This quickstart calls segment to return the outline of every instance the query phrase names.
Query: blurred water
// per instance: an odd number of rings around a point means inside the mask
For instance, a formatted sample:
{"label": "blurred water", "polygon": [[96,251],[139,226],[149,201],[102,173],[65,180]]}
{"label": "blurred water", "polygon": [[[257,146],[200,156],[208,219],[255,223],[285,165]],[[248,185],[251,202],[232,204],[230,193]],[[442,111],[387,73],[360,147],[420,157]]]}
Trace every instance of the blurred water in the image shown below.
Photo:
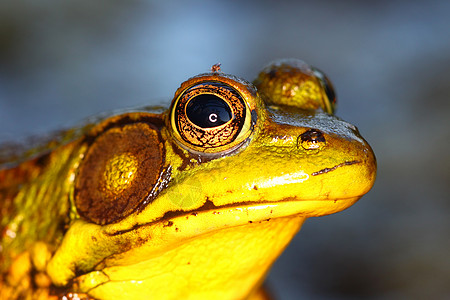
{"label": "blurred water", "polygon": [[263,65],[276,58],[298,57],[325,71],[334,83],[339,98],[338,115],[357,126],[373,147],[379,161],[379,175],[374,189],[355,206],[336,215],[309,220],[286,252],[276,264],[269,278],[269,285],[280,299],[399,299],[442,299],[450,297],[450,260],[448,255],[450,247],[449,195],[450,163],[448,151],[450,144],[450,1],[438,1],[206,1],[74,1],[28,1],[2,1],[0,7],[0,141],[12,140],[69,126],[90,115],[118,108],[169,101],[179,84],[188,77],[208,70],[213,63],[222,62],[222,70],[252,80]]}

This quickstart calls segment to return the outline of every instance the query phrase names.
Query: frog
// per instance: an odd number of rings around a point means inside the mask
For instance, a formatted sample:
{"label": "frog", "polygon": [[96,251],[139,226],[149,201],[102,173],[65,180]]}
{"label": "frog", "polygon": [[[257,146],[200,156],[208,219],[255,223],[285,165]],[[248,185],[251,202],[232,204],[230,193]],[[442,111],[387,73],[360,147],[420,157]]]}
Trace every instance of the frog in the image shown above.
{"label": "frog", "polygon": [[268,299],[263,283],[271,267],[299,230],[306,219],[337,213],[353,205],[372,188],[376,177],[376,159],[372,149],[354,126],[335,116],[336,98],[332,84],[323,72],[297,59],[276,60],[265,67],[253,82],[222,72],[219,65],[214,65],[210,72],[199,74],[181,83],[169,107],[147,107],[123,111],[91,120],[82,126],[59,133],[55,139],[13,156],[1,157],[0,182],[1,223],[0,266],[0,299]]}

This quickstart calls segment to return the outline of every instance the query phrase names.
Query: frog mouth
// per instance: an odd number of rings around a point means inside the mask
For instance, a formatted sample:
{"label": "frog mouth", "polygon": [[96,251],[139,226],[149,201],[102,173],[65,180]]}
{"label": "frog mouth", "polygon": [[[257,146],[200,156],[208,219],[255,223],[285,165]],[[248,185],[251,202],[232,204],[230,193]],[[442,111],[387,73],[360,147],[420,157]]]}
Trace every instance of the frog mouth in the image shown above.
{"label": "frog mouth", "polygon": [[[189,219],[206,215],[216,216],[214,218],[222,218],[227,215],[232,215],[234,220],[227,222],[228,226],[232,223],[243,225],[242,220],[254,221],[270,219],[289,216],[295,216],[312,217],[331,214],[342,210],[352,205],[361,197],[366,193],[361,194],[343,195],[339,197],[331,199],[323,198],[312,198],[300,199],[294,196],[290,196],[276,200],[261,201],[243,201],[219,205],[215,204],[213,199],[206,197],[202,205],[192,210],[171,210],[166,212],[158,218],[149,222],[138,223],[130,228],[119,230],[111,230],[106,233],[111,236],[119,235],[136,230],[141,227],[150,227],[159,223],[165,228],[171,227],[177,219]],[[256,190],[269,186],[275,185],[279,181],[286,185],[292,183],[302,182],[308,179],[309,176],[319,176],[334,171],[343,167],[363,163],[359,160],[348,160],[335,165],[331,167],[327,167],[311,173],[301,172],[295,175],[290,174],[285,176],[273,179],[269,184],[250,184],[249,188]],[[212,220],[204,223],[215,223]]]}
{"label": "frog mouth", "polygon": [[315,172],[311,173],[311,176],[316,176],[328,173],[333,171],[341,167],[350,165],[362,163],[358,160],[354,160],[352,161],[346,161],[342,163],[336,165],[330,168],[328,168],[328,167]]}
{"label": "frog mouth", "polygon": [[[151,222],[138,224],[128,229],[106,232],[107,235],[111,236],[122,235],[126,233],[134,231],[141,227],[148,227],[153,225],[160,224],[165,228],[173,226],[177,219],[188,219],[207,215],[213,218],[228,215],[232,215],[236,224],[233,225],[227,224],[232,227],[260,221],[266,221],[283,217],[295,216],[310,217],[331,214],[342,210],[349,206],[353,205],[362,195],[345,198],[329,200],[310,200],[300,201],[290,197],[276,201],[270,201],[257,203],[249,201],[216,206],[211,200],[207,200],[202,206],[192,211],[168,211],[160,218]],[[321,204],[326,205],[331,205],[335,207],[326,213],[316,213],[317,206]]]}

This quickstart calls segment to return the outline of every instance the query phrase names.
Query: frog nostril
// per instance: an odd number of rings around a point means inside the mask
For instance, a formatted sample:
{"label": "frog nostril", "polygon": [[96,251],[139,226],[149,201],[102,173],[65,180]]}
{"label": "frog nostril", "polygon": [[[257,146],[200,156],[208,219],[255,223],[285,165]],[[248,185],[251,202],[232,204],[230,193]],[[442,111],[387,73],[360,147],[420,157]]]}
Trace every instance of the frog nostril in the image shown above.
{"label": "frog nostril", "polygon": [[300,135],[297,141],[298,146],[301,146],[303,149],[308,150],[315,150],[319,149],[325,145],[325,138],[322,132],[316,129],[311,129],[307,131]]}

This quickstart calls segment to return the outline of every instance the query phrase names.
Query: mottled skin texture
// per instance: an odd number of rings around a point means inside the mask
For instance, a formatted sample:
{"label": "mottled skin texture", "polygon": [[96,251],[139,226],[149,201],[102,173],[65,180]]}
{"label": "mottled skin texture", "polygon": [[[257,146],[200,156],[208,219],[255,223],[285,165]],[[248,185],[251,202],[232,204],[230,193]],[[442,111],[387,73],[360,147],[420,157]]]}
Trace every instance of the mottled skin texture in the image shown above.
{"label": "mottled skin texture", "polygon": [[[169,110],[145,109],[102,119],[50,148],[41,154],[32,151],[33,157],[12,165],[13,158],[0,169],[1,238],[0,259],[0,299],[90,298],[101,299],[266,299],[260,287],[269,269],[307,218],[338,212],[352,205],[372,187],[377,169],[371,148],[360,136],[355,127],[333,116],[335,101],[331,86],[318,71],[297,60],[278,61],[264,69],[253,85],[239,78],[221,73],[217,67],[211,73],[198,75],[183,83],[176,93]],[[182,99],[184,105],[197,95],[182,97],[187,89],[203,82],[214,101],[225,102],[246,118],[215,127],[196,129],[200,143],[189,137],[196,126],[184,109],[177,109]],[[244,102],[228,101],[224,96],[216,97],[211,82],[227,85],[231,94],[236,93]],[[187,126],[177,126],[179,119]],[[236,124],[242,127],[236,131]]]}
{"label": "mottled skin texture", "polygon": [[[80,152],[82,148],[79,142],[74,142],[41,157],[25,162],[14,168],[0,172],[1,223],[0,227],[2,236],[1,242],[0,269],[1,273],[0,294],[4,294],[13,299],[26,294],[31,290],[42,288],[38,285],[39,277],[45,276],[45,262],[39,266],[38,257],[27,267],[19,268],[23,263],[23,255],[44,255],[48,252],[54,252],[61,240],[69,222],[69,212],[70,208],[69,195],[73,180],[73,176],[76,166],[80,159]],[[18,263],[17,272],[6,274],[8,268],[15,268]],[[48,286],[48,282],[41,279],[44,291]],[[7,281],[15,288],[8,291]],[[66,199],[66,201],[55,201],[55,199]],[[34,274],[30,277],[30,270],[34,270]],[[51,257],[47,257],[43,260],[47,260]]]}

